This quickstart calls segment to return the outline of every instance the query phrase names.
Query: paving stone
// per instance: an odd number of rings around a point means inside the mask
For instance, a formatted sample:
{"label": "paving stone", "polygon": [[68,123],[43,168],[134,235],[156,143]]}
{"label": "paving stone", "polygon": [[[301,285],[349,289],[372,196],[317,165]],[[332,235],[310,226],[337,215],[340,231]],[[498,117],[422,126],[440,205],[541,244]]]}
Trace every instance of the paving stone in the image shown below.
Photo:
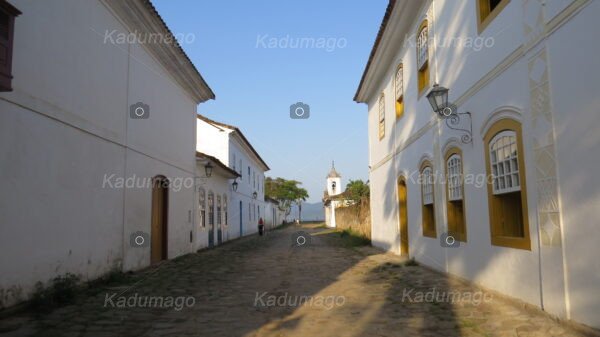
{"label": "paving stone", "polygon": [[[300,228],[289,227],[282,230],[273,231],[264,237],[247,237],[217,248],[186,256],[140,272],[122,284],[112,284],[98,293],[49,313],[37,315],[24,313],[0,320],[0,336],[124,336],[258,336],[262,337],[349,336],[581,336],[576,331],[553,320],[544,314],[494,298],[489,304],[406,301],[402,296],[405,289],[426,293],[434,288],[440,292],[472,292],[480,290],[467,284],[418,266],[404,266],[405,260],[399,256],[383,253],[372,247],[348,248],[341,244],[338,233],[315,235],[310,247],[290,248],[290,236]],[[150,307],[116,308],[104,305],[105,295],[125,292],[122,296],[193,296],[194,306],[177,311],[172,308]],[[262,293],[278,296],[344,297],[343,305],[329,308],[315,303],[295,306],[255,306],[256,295]],[[314,234],[324,229],[305,229]]]}

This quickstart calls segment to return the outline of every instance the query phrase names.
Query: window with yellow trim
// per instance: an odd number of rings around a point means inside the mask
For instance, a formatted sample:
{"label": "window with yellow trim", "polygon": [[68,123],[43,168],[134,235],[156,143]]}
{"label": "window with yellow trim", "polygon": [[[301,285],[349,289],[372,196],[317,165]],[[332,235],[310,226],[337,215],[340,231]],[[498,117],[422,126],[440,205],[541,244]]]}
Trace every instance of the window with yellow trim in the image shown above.
{"label": "window with yellow trim", "polygon": [[383,92],[380,96],[378,103],[379,115],[379,139],[381,140],[385,135],[385,98]]}
{"label": "window with yellow trim", "polygon": [[488,176],[492,179],[488,179],[488,195],[491,231],[491,240],[493,245],[530,250],[530,241],[528,223],[527,200],[521,126],[517,121],[505,119],[495,123],[485,135],[486,165]]}
{"label": "window with yellow trim", "polygon": [[404,93],[403,86],[403,64],[401,63],[398,67],[396,71],[394,82],[395,92],[395,104],[396,118],[401,118],[403,114],[404,110],[403,91]]}
{"label": "window with yellow trim", "polygon": [[464,193],[463,176],[462,153],[460,149],[456,148],[451,148],[447,153],[445,159],[446,159],[447,203],[448,231],[456,240],[466,242],[466,221],[465,216]]}
{"label": "window with yellow trim", "polygon": [[421,166],[420,178],[422,197],[422,228],[423,236],[431,237],[435,238],[436,236],[435,216],[434,197],[434,179],[432,166],[428,161]]}
{"label": "window with yellow trim", "polygon": [[417,50],[418,90],[418,94],[421,95],[429,85],[429,50],[428,27],[427,20],[424,20],[420,26],[418,31],[417,40]]}
{"label": "window with yellow trim", "polygon": [[481,33],[489,24],[506,6],[511,0],[476,0],[477,2],[478,28],[478,32]]}

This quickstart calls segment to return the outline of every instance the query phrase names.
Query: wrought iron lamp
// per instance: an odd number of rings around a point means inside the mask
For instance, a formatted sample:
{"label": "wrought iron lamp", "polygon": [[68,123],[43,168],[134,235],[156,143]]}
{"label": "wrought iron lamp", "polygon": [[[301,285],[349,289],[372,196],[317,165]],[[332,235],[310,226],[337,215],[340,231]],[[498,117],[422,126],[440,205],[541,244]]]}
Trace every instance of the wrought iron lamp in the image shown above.
{"label": "wrought iron lamp", "polygon": [[213,169],[213,167],[211,163],[209,161],[205,166],[205,173],[206,177],[211,177]]}
{"label": "wrought iron lamp", "polygon": [[[472,142],[472,120],[470,112],[459,113],[456,105],[448,102],[448,97],[449,89],[441,86],[436,83],[427,95],[427,98],[433,110],[438,116],[439,118],[444,119],[448,128],[455,130],[464,132],[465,134],[461,136],[461,142],[466,144]],[[459,127],[461,120],[461,116],[465,116],[469,117],[469,129]]]}

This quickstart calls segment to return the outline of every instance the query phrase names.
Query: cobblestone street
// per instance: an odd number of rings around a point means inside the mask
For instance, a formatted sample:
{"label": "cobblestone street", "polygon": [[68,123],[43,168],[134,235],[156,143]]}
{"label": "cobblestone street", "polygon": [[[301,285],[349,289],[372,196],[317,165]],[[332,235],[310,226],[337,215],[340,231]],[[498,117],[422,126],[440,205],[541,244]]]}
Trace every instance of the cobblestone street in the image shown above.
{"label": "cobblestone street", "polygon": [[[415,266],[397,256],[382,253],[371,247],[354,245],[349,238],[322,228],[303,228],[311,234],[311,242],[302,247],[293,247],[292,240],[299,228],[289,227],[271,232],[266,236],[244,238],[214,249],[183,257],[133,275],[121,284],[104,287],[94,295],[77,298],[76,303],[41,314],[21,314],[0,320],[0,336],[282,336],[578,336],[578,332],[556,322],[540,311],[528,309],[419,266]],[[128,306],[119,309],[118,296],[133,297],[156,296],[193,298],[193,302],[178,308]],[[448,301],[444,294],[460,295],[460,300]],[[117,293],[111,303],[106,297]],[[296,305],[298,298],[305,301],[303,305]]]}

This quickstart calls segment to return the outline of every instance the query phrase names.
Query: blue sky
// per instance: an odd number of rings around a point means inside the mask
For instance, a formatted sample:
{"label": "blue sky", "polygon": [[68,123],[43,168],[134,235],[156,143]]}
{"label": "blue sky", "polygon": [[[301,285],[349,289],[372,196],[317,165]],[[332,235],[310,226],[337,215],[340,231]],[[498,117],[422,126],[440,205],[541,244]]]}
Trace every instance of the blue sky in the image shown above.
{"label": "blue sky", "polygon": [[[182,42],[182,47],[216,94],[216,99],[200,105],[199,112],[213,119],[240,127],[244,133],[271,168],[267,175],[299,180],[310,194],[309,202],[322,199],[326,176],[334,159],[345,185],[349,179],[368,179],[368,150],[366,106],[352,100],[387,4],[387,0],[351,1],[300,0],[294,1],[238,1],[151,0],[175,36],[185,36],[190,43]],[[301,120],[290,118],[289,106],[299,101],[310,105],[310,118]],[[314,39],[313,48],[289,48],[296,39]],[[272,40],[284,47],[288,38],[288,48],[269,48]],[[326,43],[323,49],[317,43],[319,38]]]}

